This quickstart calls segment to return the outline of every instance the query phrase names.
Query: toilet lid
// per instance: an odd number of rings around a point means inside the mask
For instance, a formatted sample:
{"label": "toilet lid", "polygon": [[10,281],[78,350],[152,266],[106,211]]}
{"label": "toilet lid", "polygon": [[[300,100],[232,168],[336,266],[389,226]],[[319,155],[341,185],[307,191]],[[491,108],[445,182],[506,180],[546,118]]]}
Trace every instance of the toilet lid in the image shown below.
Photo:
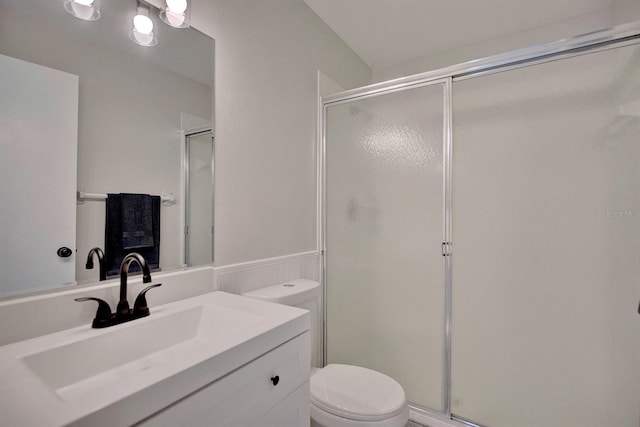
{"label": "toilet lid", "polygon": [[316,372],[310,379],[311,401],[318,408],[335,415],[352,420],[375,421],[389,418],[403,411],[406,404],[405,394],[400,384],[388,376],[372,370],[352,365],[330,364]]}

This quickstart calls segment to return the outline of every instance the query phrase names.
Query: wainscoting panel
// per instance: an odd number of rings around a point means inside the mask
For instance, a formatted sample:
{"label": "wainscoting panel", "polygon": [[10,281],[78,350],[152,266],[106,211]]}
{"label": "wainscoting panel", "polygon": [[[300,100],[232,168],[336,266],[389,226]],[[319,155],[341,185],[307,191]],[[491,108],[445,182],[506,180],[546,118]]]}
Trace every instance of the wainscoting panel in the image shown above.
{"label": "wainscoting panel", "polygon": [[320,275],[320,257],[318,251],[307,252],[231,265],[214,268],[215,289],[236,294],[242,294],[263,287],[280,283],[299,278],[319,281]]}

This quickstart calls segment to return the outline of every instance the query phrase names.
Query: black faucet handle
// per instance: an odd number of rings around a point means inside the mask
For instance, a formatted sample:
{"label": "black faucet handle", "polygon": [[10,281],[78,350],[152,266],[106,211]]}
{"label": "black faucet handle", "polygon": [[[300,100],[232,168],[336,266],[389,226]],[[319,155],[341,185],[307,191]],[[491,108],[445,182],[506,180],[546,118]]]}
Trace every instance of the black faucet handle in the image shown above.
{"label": "black faucet handle", "polygon": [[92,297],[81,297],[74,300],[78,302],[90,301],[94,301],[98,302],[98,309],[95,316],[94,320],[94,324],[102,322],[110,319],[112,315],[111,310],[109,304],[105,301],[101,299]]}
{"label": "black faucet handle", "polygon": [[150,311],[147,303],[145,294],[151,289],[157,287],[161,286],[163,284],[155,284],[147,287],[142,290],[138,295],[134,303],[133,314],[141,317],[150,315]]}

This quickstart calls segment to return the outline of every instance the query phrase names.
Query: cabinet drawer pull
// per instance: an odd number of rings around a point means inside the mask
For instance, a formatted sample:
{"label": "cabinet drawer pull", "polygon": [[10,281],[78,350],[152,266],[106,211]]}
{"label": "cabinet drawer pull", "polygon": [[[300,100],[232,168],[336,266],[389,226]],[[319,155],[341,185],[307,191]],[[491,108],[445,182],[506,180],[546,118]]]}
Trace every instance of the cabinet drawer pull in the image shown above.
{"label": "cabinet drawer pull", "polygon": [[279,376],[275,375],[277,376],[271,377],[271,381],[275,387],[276,386],[277,386],[279,382]]}

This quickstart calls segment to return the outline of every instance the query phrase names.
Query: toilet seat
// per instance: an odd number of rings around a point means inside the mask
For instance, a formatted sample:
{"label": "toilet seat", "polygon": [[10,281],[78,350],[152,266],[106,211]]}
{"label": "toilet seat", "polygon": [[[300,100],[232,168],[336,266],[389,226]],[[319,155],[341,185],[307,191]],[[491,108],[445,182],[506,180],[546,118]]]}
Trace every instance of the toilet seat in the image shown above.
{"label": "toilet seat", "polygon": [[401,385],[388,376],[366,368],[350,365],[330,364],[314,373],[310,379],[311,403],[320,409],[336,416],[357,421],[379,421],[391,418],[406,410],[406,397]]}

